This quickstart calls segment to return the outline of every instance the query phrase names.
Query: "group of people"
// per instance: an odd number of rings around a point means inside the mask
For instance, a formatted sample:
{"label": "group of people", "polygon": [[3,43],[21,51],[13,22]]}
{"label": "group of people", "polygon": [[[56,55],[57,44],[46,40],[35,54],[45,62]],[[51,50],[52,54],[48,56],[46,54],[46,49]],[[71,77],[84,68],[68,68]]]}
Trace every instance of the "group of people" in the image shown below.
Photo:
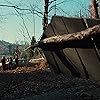
{"label": "group of people", "polygon": [[[12,57],[6,59],[6,57],[4,55],[1,60],[3,70],[13,69],[17,67],[18,67],[18,57],[16,57],[13,59]],[[14,59],[15,61],[15,65],[14,66],[12,62],[13,62]]]}

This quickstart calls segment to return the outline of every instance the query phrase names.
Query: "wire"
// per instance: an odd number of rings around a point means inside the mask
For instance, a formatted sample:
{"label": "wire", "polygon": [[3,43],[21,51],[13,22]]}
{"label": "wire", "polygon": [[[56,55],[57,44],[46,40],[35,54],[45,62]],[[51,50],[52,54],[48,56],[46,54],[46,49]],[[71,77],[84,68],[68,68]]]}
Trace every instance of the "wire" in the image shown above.
{"label": "wire", "polygon": [[55,1],[55,14],[53,15],[56,15],[56,0]]}

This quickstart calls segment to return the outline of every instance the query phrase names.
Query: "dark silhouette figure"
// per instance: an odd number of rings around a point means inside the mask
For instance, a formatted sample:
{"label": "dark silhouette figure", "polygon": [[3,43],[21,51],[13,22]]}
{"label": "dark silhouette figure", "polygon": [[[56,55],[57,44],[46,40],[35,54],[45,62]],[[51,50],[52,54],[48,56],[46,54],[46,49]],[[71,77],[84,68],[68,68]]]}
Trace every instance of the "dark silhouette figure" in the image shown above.
{"label": "dark silhouette figure", "polygon": [[10,57],[9,62],[9,69],[12,69],[12,60],[13,62],[12,57]]}
{"label": "dark silhouette figure", "polygon": [[5,56],[1,59],[3,70],[7,69],[6,68],[6,61]]}
{"label": "dark silhouette figure", "polygon": [[34,36],[32,36],[31,45],[34,45],[36,42],[36,40]]}
{"label": "dark silhouette figure", "polygon": [[9,58],[7,57],[6,61],[7,59],[7,62],[9,62]]}
{"label": "dark silhouette figure", "polygon": [[17,69],[18,65],[18,57],[15,57],[15,60],[16,66],[15,66]]}

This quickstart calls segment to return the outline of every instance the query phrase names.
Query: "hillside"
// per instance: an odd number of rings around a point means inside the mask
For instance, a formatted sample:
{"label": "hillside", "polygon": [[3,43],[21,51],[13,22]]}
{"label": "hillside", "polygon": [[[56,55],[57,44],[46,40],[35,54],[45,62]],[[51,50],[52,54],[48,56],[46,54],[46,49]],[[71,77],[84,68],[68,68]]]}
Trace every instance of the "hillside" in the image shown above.
{"label": "hillside", "polygon": [[21,45],[7,42],[2,40],[0,40],[0,55],[12,55],[14,52],[17,46],[18,46],[19,50],[22,50],[25,46],[26,45]]}

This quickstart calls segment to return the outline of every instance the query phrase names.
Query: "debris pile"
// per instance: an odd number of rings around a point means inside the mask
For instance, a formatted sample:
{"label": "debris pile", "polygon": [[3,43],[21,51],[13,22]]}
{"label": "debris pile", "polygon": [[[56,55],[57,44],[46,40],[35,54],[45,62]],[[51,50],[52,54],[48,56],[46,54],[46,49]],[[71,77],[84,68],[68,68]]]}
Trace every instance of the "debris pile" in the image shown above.
{"label": "debris pile", "polygon": [[42,71],[46,70],[48,65],[46,60],[44,59],[37,59],[36,61],[30,62],[32,63],[27,66],[22,67],[18,67],[14,70],[12,70],[12,73],[27,73],[35,71],[38,72],[38,71]]}
{"label": "debris pile", "polygon": [[46,59],[42,58],[44,59],[31,59],[29,63],[25,66],[24,67],[20,67],[20,66],[15,69],[11,70],[0,71],[0,73],[27,73],[37,71],[43,71],[47,69],[48,68],[48,64]]}

